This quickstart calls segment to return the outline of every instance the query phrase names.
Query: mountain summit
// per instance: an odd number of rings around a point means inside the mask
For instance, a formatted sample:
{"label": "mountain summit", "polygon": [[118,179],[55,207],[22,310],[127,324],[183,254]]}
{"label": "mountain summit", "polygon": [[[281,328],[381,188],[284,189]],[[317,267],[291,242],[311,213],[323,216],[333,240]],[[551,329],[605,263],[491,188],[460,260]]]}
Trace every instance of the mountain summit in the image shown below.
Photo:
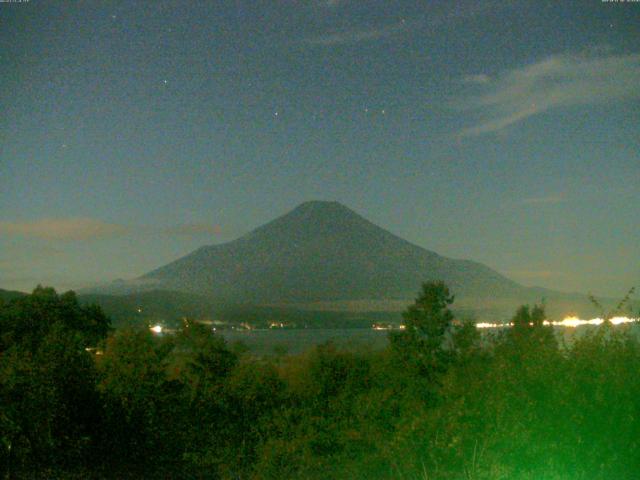
{"label": "mountain summit", "polygon": [[221,301],[236,304],[295,304],[318,302],[401,300],[413,299],[422,282],[429,280],[444,280],[456,295],[479,297],[491,295],[514,296],[524,288],[484,265],[471,261],[446,258],[402,239],[369,221],[338,202],[312,201],[303,203],[288,213],[235,240],[222,244],[202,247],[184,257],[144,275],[140,280],[157,288],[205,294]]}

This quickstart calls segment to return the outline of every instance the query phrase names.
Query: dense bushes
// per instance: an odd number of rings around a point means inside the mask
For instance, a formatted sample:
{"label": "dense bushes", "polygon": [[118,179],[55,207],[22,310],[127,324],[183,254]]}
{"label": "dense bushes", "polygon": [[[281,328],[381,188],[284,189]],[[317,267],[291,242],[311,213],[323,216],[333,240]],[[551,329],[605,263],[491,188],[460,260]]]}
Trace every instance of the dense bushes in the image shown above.
{"label": "dense bushes", "polygon": [[248,479],[315,478],[498,479],[633,478],[640,469],[640,345],[628,327],[605,325],[585,332],[567,346],[560,346],[552,330],[541,323],[545,312],[539,307],[518,309],[513,319],[514,327],[483,338],[471,323],[456,324],[448,308],[453,299],[442,283],[425,284],[417,301],[405,312],[405,330],[392,334],[388,348],[380,351],[338,349],[329,342],[300,355],[260,358],[229,348],[225,341],[198,324],[186,325],[179,334],[158,339],[145,330],[122,330],[109,334],[109,322],[98,309],[80,307],[72,294],[57,295],[52,289],[37,288],[33,294],[0,306],[0,466],[3,478],[244,478]]}

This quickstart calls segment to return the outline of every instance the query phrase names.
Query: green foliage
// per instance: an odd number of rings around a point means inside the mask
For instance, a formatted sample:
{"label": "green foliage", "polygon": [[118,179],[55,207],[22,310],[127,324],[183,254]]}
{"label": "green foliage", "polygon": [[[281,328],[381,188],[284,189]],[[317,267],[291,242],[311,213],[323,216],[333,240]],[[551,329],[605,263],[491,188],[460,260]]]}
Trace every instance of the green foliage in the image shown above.
{"label": "green foliage", "polygon": [[198,391],[209,388],[218,388],[233,369],[237,363],[239,357],[228,349],[224,338],[211,333],[210,329],[199,323],[192,323],[183,328],[177,336],[176,342],[179,350],[191,352],[187,357],[185,368],[187,377],[192,384],[193,391]]}
{"label": "green foliage", "polygon": [[520,352],[524,355],[532,351],[536,356],[541,348],[547,347],[552,350],[557,350],[558,345],[552,327],[543,325],[546,317],[544,305],[534,305],[532,309],[527,305],[520,306],[512,319],[513,326],[507,333],[507,340],[512,343],[516,353]]}
{"label": "green foliage", "polygon": [[93,360],[85,349],[87,345],[93,345],[106,335],[109,328],[108,319],[97,309],[80,306],[72,291],[58,296],[54,289],[37,287],[31,295],[18,297],[0,306],[0,322],[2,345],[0,352],[0,403],[3,407],[0,417],[0,463],[5,474],[12,475],[16,472],[29,472],[29,476],[48,465],[72,469],[84,467],[91,457],[92,450],[90,436],[101,407],[95,385],[96,374]]}
{"label": "green foliage", "polygon": [[414,332],[425,339],[431,345],[435,348],[441,345],[444,335],[450,326],[454,316],[448,307],[453,303],[454,299],[446,285],[440,281],[436,282],[428,282],[423,284],[421,293],[414,303],[407,308],[403,315],[406,331],[410,332]]}
{"label": "green foliage", "polygon": [[406,478],[499,480],[635,478],[640,468],[640,344],[633,326],[613,327],[610,323],[577,332],[568,346],[560,347],[553,330],[544,325],[544,306],[522,307],[515,312],[512,328],[494,335],[481,335],[472,321],[456,322],[449,308],[454,298],[443,283],[428,283],[404,314],[405,330],[390,337],[389,347],[382,350],[340,349],[330,342],[299,355],[253,356],[241,348],[231,347],[207,327],[191,322],[174,336],[158,337],[145,330],[118,330],[100,344],[100,355],[87,353],[86,347],[105,335],[109,324],[100,311],[78,306],[74,296],[39,287],[31,296],[14,299],[0,306],[2,345],[0,352],[0,473],[3,478],[168,478],[245,479]]}
{"label": "green foliage", "polygon": [[468,319],[463,321],[452,330],[452,347],[458,361],[462,362],[473,359],[478,354],[481,347],[481,335],[473,320]]}
{"label": "green foliage", "polygon": [[19,344],[23,348],[27,348],[32,352],[36,351],[41,341],[54,326],[58,324],[67,329],[80,335],[85,346],[94,346],[101,340],[105,338],[110,329],[110,321],[97,306],[80,306],[74,292],[70,291],[59,295],[54,289],[38,286],[31,295],[27,295],[16,298],[3,305],[0,317],[0,352],[12,344]]}
{"label": "green foliage", "polygon": [[396,352],[399,362],[406,368],[415,372],[426,380],[428,385],[433,384],[436,379],[447,367],[451,351],[445,348],[446,335],[450,332],[454,318],[449,306],[453,303],[454,297],[450,293],[448,288],[442,281],[424,283],[420,294],[413,304],[409,306],[403,314],[403,331],[390,333],[389,338],[392,349]]}

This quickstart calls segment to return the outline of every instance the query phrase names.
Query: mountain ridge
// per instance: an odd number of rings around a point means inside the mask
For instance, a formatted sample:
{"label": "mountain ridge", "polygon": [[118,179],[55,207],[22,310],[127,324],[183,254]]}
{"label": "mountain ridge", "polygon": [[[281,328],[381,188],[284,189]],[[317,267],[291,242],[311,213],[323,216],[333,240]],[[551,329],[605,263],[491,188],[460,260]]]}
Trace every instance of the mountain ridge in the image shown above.
{"label": "mountain ridge", "polygon": [[[400,312],[413,301],[423,282],[431,280],[443,280],[455,296],[454,308],[482,320],[507,320],[519,305],[545,302],[549,318],[559,319],[569,314],[596,315],[596,311],[586,295],[553,291],[542,287],[525,287],[483,264],[472,260],[449,258],[405,240],[377,225],[338,202],[312,201],[302,203],[292,210],[229,242],[203,246],[176,260],[129,281],[120,280],[96,289],[86,290],[80,294],[127,295],[155,291],[173,292],[168,297],[182,293],[195,295],[192,308],[186,308],[188,301],[181,297],[175,303],[184,311],[214,311],[223,312],[235,309],[267,309],[265,315],[274,309],[313,312]],[[105,304],[111,304],[116,300],[105,298]],[[162,294],[154,293],[151,298],[162,298]],[[614,300],[602,299],[608,305]]]}
{"label": "mountain ridge", "polygon": [[482,296],[490,293],[515,294],[522,286],[484,265],[470,260],[451,259],[414,244],[380,227],[338,202],[309,201],[236,239],[222,244],[203,246],[187,255],[142,276],[137,280],[160,288],[216,295],[231,302],[285,302],[380,299],[404,300],[412,297],[422,281],[440,279],[448,283],[454,292],[464,295]]}

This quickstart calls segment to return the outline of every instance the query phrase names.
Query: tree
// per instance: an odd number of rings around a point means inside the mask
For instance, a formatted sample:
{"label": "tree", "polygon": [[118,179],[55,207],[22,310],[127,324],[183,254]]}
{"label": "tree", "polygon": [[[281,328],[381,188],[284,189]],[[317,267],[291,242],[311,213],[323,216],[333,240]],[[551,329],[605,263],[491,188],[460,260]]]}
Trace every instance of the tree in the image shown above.
{"label": "tree", "polygon": [[453,314],[448,307],[453,303],[454,297],[444,282],[440,281],[431,281],[423,284],[420,294],[413,304],[409,306],[403,314],[404,324],[404,330],[390,333],[390,341],[392,348],[400,357],[407,366],[413,366],[423,376],[432,380],[437,373],[444,371],[450,353],[443,348],[446,336],[452,325]]}
{"label": "tree", "polygon": [[108,339],[104,353],[99,364],[100,379],[97,387],[104,399],[105,407],[104,427],[100,444],[104,457],[115,459],[128,469],[143,469],[156,459],[161,446],[158,441],[162,418],[159,403],[162,398],[162,389],[165,378],[165,367],[157,353],[152,335],[146,330],[132,330],[126,329],[117,332]]}
{"label": "tree", "polygon": [[85,346],[95,346],[100,340],[104,339],[111,329],[110,319],[96,306],[81,306],[73,290],[59,295],[53,288],[38,286],[31,295],[16,298],[0,307],[0,352],[13,344],[19,344],[33,353],[37,350],[42,340],[57,323],[66,330],[79,334]]}
{"label": "tree", "polygon": [[224,380],[238,363],[238,355],[230,350],[224,337],[214,334],[211,329],[201,324],[193,322],[183,328],[176,337],[176,344],[179,350],[189,352],[185,359],[184,372],[187,381],[191,386],[193,394],[202,394],[205,389],[219,389]]}
{"label": "tree", "polygon": [[453,315],[448,306],[452,304],[454,299],[445,283],[441,281],[435,282],[428,282],[423,284],[421,294],[416,300],[413,305],[409,306],[403,314],[404,324],[407,330],[416,332],[424,338],[431,344],[438,347],[442,342],[445,333],[450,326],[453,319]]}
{"label": "tree", "polygon": [[452,330],[452,346],[454,351],[457,356],[458,361],[466,361],[481,351],[481,336],[474,320],[470,319],[465,319]]}
{"label": "tree", "polygon": [[533,349],[535,345],[549,349],[552,351],[557,351],[558,345],[553,331],[553,327],[544,325],[546,316],[544,304],[539,305],[535,304],[531,309],[528,305],[521,305],[512,319],[513,328],[507,334],[508,339],[515,343],[515,347],[519,354],[523,354],[527,350]]}
{"label": "tree", "polygon": [[235,461],[234,457],[235,451],[228,444],[238,437],[235,432],[233,409],[232,401],[226,387],[229,377],[238,364],[238,356],[228,349],[225,339],[221,336],[214,334],[210,328],[198,323],[190,322],[177,334],[175,340],[176,346],[173,364],[178,380],[184,384],[185,388],[184,402],[186,409],[183,428],[188,432],[182,457],[185,462],[183,468],[195,476],[200,475],[202,471],[210,471],[213,479],[222,476],[220,472],[231,467]]}
{"label": "tree", "polygon": [[73,465],[77,466],[88,460],[89,446],[96,424],[99,420],[99,400],[95,391],[95,368],[91,356],[86,350],[87,345],[93,345],[106,335],[110,322],[98,307],[81,307],[73,291],[58,296],[54,289],[38,286],[32,294],[14,299],[0,307],[0,404],[4,408],[0,420],[0,445],[4,447],[0,453],[0,463],[5,472],[20,471],[27,475],[30,470]]}

